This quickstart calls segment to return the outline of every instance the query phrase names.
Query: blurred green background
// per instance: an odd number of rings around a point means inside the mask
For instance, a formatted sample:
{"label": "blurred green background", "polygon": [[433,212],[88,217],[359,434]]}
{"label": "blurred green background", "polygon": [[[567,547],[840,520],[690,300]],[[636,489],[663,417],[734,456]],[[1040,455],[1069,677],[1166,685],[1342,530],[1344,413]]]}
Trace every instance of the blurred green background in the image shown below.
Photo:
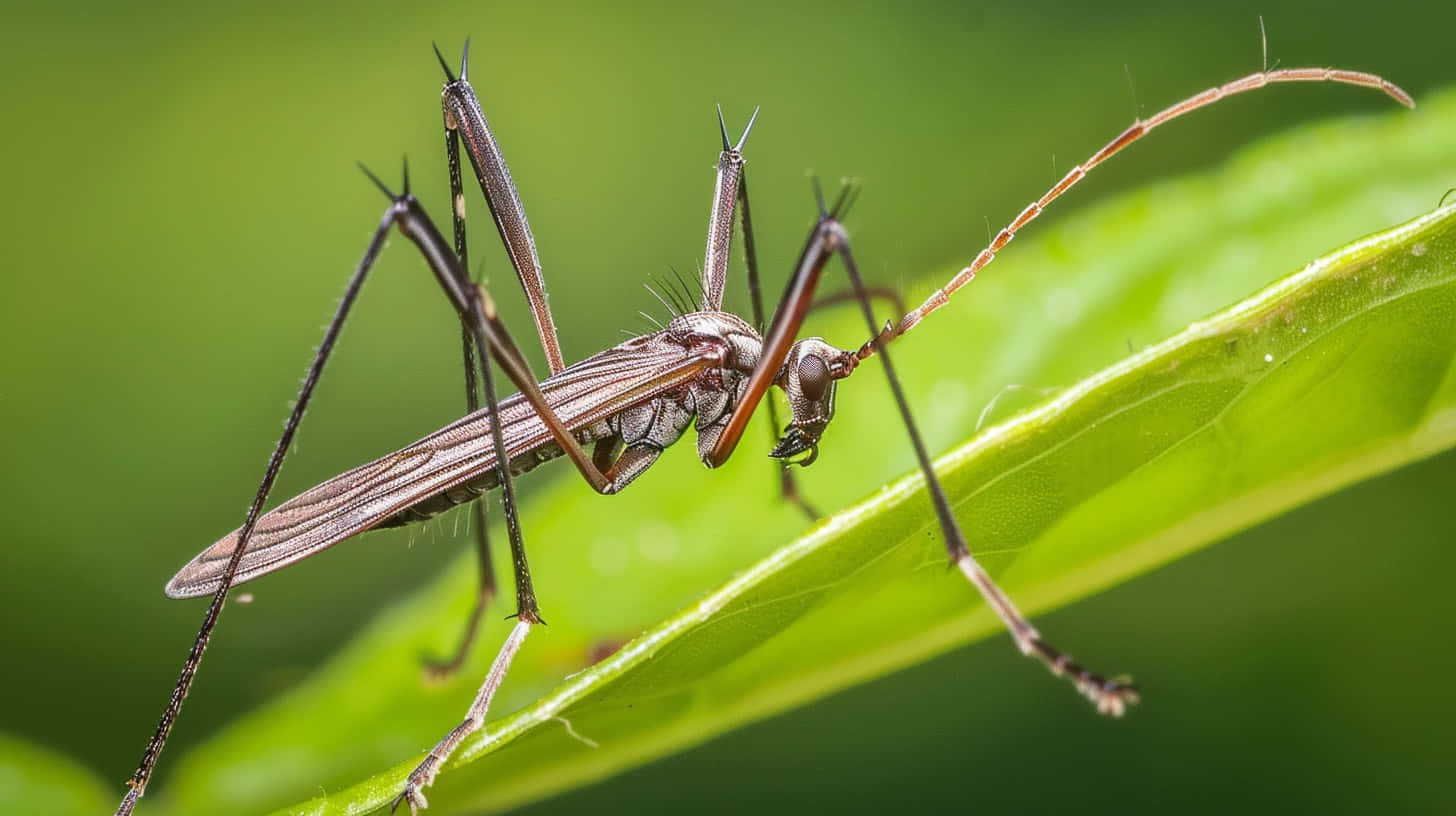
{"label": "blurred green background", "polygon": [[[655,301],[638,285],[672,265],[691,272],[700,257],[717,137],[711,105],[721,101],[733,127],[764,106],[749,149],[761,254],[776,289],[812,212],[804,172],[860,177],[867,189],[853,216],[858,254],[875,280],[918,294],[965,259],[1037,193],[1141,113],[1260,66],[1257,15],[1265,16],[1272,61],[1378,70],[1419,96],[1456,78],[1447,54],[1456,10],[1437,4],[1234,3],[1172,12],[1155,3],[1095,9],[1048,3],[638,5],[531,8],[465,3],[423,9],[378,3],[223,6],[10,3],[0,13],[0,86],[9,182],[0,245],[0,418],[4,422],[6,568],[0,575],[5,700],[0,730],[70,755],[122,789],[201,617],[201,604],[165,601],[159,588],[178,566],[240,518],[314,344],[383,204],[352,164],[362,159],[391,180],[401,153],[412,157],[418,194],[441,216],[446,201],[433,39],[452,54],[467,33],[476,38],[472,73],[530,212],[569,360],[614,343]],[[998,638],[541,805],[539,810],[949,807],[1228,810],[1442,810],[1456,805],[1445,779],[1456,712],[1449,696],[1452,551],[1456,455],[1447,454],[1338,494],[1042,621],[1060,642],[1140,668],[1149,702],[1125,723],[1106,724],[1028,667]],[[455,324],[416,258],[397,246],[366,293],[278,488],[286,495],[452,419],[461,407]],[[187,747],[302,677],[375,612],[437,572],[460,547],[450,536],[382,532],[276,578],[266,606],[225,619],[157,780]],[[1147,181],[1212,165],[1249,139],[1316,118],[1389,110],[1378,94],[1307,86],[1273,90],[1208,111],[1141,144],[1073,194],[1050,218]],[[512,278],[472,191],[476,256],[508,305]],[[534,485],[571,475],[557,467],[526,482],[527,520]],[[650,591],[650,576],[603,593]],[[872,481],[896,474],[865,454]],[[1397,210],[1371,231],[1418,214]],[[1431,184],[1431,205],[1456,178]],[[511,324],[530,336],[523,308]]]}

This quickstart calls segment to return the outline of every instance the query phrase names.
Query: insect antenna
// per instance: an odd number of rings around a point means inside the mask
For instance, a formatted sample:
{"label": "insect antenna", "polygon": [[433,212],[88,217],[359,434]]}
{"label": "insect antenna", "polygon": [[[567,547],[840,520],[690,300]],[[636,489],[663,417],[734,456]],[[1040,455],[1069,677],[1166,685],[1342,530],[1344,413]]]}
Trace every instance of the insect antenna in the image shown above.
{"label": "insect antenna", "polygon": [[[1211,88],[1177,102],[1146,118],[1136,118],[1131,125],[1082,163],[1075,166],[1039,198],[1031,202],[976,255],[969,265],[960,270],[949,282],[933,293],[919,306],[902,317],[899,322],[880,331],[862,345],[855,355],[862,360],[874,355],[878,346],[891,342],[915,327],[924,317],[945,305],[952,294],[973,280],[1021,230],[1042,214],[1044,210],[1097,167],[1159,126],[1227,98],[1278,83],[1303,82],[1327,82],[1368,88],[1380,91],[1406,107],[1414,107],[1414,99],[1405,91],[1379,75],[1344,69],[1307,67],[1260,71]],[[822,212],[823,200],[816,179],[815,188]]]}

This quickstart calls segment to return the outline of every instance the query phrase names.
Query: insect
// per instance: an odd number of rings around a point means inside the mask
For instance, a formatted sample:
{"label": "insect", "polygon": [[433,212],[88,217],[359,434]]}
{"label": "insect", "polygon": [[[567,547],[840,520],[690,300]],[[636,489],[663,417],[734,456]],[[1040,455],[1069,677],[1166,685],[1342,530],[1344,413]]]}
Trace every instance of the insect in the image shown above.
{"label": "insect", "polygon": [[[232,587],[296,562],[364,531],[421,522],[455,506],[473,503],[490,490],[501,488],[514,571],[517,619],[464,718],[420,762],[393,803],[415,811],[428,805],[424,793],[452,752],[484,723],[491,702],[523,643],[542,618],[530,575],[512,480],[518,474],[563,455],[599,493],[617,493],[639,477],[692,425],[703,464],[715,468],[730,457],[772,386],[783,390],[791,415],[769,455],[785,464],[811,465],[835,409],[837,385],[873,357],[879,358],[923,474],[951,562],[978,589],[1009,630],[1018,648],[1069,682],[1104,714],[1120,716],[1139,696],[1131,681],[1086,669],[1046,642],[975,559],[933,471],[891,362],[888,347],[941,307],[1042,211],[1096,167],[1159,125],[1230,96],[1278,82],[1333,82],[1377,89],[1409,107],[1414,103],[1404,91],[1376,75],[1339,69],[1297,68],[1258,72],[1193,96],[1133,124],[1021,211],[965,268],[918,306],[881,326],[871,311],[872,292],[860,278],[843,221],[858,190],[846,184],[831,205],[818,194],[818,215],[776,310],[765,322],[751,223],[744,151],[757,111],[734,142],[719,112],[721,139],[699,299],[661,328],[567,366],[547,302],[544,276],[521,198],[468,78],[468,44],[457,74],[437,50],[446,78],[442,98],[452,202],[453,244],[445,239],[410,191],[407,167],[399,193],[369,173],[389,203],[322,341],[242,526],[193,558],[166,586],[171,598],[213,596],[198,636],[117,813],[130,814],[143,794]],[[356,298],[387,237],[397,229],[417,247],[461,321],[468,414],[415,443],[316,486],[264,513],[264,506],[299,423]],[[550,371],[539,381],[500,320],[490,293],[469,278],[461,143],[529,303]],[[797,337],[826,267],[838,258],[867,325],[868,340],[842,350],[819,338]],[[730,252],[740,222],[755,314],[753,322],[721,310]],[[482,594],[458,651],[437,670],[455,670],[471,643],[491,578],[483,571]],[[520,391],[497,400],[491,359]],[[475,524],[483,569],[489,564],[484,524]]]}

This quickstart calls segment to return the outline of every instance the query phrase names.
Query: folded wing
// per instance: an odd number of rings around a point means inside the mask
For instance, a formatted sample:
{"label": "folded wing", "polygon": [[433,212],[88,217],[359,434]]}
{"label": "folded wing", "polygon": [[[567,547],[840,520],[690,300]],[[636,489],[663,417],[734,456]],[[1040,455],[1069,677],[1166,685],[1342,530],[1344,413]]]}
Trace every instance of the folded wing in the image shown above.
{"label": "folded wing", "polygon": [[[233,583],[237,585],[275,571],[367,530],[420,501],[485,474],[497,464],[485,410],[466,417],[402,449],[333,478],[285,502],[260,517],[249,539]],[[686,386],[713,362],[657,335],[647,335],[595,355],[542,382],[541,390],[568,428],[578,432],[629,407]],[[164,590],[170,598],[188,598],[214,594],[237,543],[237,529],[195,557],[173,577]],[[520,393],[499,402],[503,436],[510,459],[552,442],[549,431]]]}

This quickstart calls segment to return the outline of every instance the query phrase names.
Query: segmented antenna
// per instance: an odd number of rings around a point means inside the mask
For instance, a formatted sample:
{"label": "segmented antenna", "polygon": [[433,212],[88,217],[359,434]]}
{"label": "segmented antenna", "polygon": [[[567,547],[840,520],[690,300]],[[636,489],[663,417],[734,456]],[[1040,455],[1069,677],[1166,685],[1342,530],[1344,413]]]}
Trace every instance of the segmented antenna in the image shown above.
{"label": "segmented antenna", "polygon": [[1009,224],[966,266],[945,285],[933,293],[919,306],[902,317],[898,324],[887,327],[860,347],[856,356],[862,360],[874,355],[875,342],[887,343],[907,333],[929,314],[945,305],[952,294],[970,282],[1026,226],[1040,215],[1054,201],[1083,179],[1090,171],[1154,129],[1170,121],[1231,96],[1259,89],[1272,84],[1290,82],[1330,82],[1369,88],[1380,91],[1406,107],[1413,108],[1415,103],[1407,92],[1380,76],[1368,73],[1334,68],[1290,68],[1255,73],[1209,89],[1178,102],[1145,119],[1137,119],[1119,135],[1091,156],[1086,162],[1075,166],[1041,197],[1031,203]]}

